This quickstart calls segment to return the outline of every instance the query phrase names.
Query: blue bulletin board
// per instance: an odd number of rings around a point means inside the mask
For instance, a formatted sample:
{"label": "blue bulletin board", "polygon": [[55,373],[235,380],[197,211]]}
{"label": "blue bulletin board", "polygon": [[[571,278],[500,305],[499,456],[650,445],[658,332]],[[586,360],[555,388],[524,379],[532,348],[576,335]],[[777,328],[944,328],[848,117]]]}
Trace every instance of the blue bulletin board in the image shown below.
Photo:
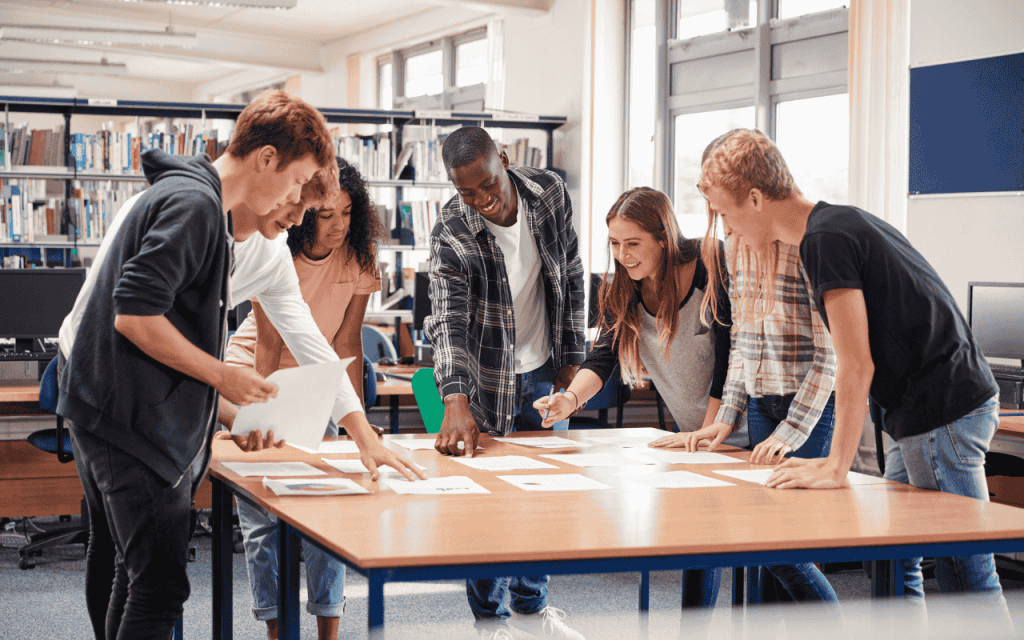
{"label": "blue bulletin board", "polygon": [[909,190],[913,194],[1024,191],[1024,53],[912,68],[910,74]]}

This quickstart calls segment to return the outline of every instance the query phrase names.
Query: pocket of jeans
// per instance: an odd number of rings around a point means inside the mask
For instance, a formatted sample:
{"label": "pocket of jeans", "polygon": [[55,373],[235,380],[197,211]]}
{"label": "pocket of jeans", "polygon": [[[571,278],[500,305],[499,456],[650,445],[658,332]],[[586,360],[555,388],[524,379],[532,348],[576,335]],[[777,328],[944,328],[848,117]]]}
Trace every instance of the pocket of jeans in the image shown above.
{"label": "pocket of jeans", "polygon": [[957,458],[962,464],[974,466],[979,465],[984,465],[985,455],[988,449],[988,442],[982,442],[982,438],[975,436],[971,433],[964,433],[964,430],[955,428],[951,425],[940,427],[946,431],[951,446]]}

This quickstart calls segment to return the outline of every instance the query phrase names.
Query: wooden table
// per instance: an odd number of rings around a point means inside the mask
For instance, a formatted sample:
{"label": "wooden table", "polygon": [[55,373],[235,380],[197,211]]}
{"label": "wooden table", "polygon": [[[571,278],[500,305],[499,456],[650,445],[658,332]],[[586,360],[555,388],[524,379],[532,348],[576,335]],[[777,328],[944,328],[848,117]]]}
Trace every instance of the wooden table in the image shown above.
{"label": "wooden table", "polygon": [[[399,401],[402,396],[413,396],[411,381],[403,379],[410,378],[420,367],[398,366],[384,367],[380,369],[388,377],[386,381],[377,383],[377,396],[382,397],[388,397],[390,410],[389,414],[390,420],[390,430],[392,434],[399,434]],[[397,374],[402,378],[391,377]]]}
{"label": "wooden table", "polygon": [[[647,609],[647,574],[653,570],[888,559],[1024,551],[1024,510],[892,483],[825,491],[780,491],[710,473],[714,468],[750,469],[748,462],[722,465],[657,465],[658,470],[687,470],[734,482],[731,488],[636,490],[614,474],[622,467],[581,468],[556,462],[559,471],[514,471],[510,474],[578,473],[612,486],[610,490],[546,493],[527,493],[497,478],[501,473],[475,471],[431,450],[410,452],[394,444],[396,439],[433,436],[385,436],[388,445],[426,467],[428,476],[465,475],[492,492],[486,495],[402,496],[369,481],[367,474],[347,475],[371,491],[369,495],[326,498],[276,497],[255,478],[241,478],[223,466],[224,461],[301,460],[327,471],[332,476],[344,476],[315,456],[291,448],[256,454],[243,454],[231,442],[218,441],[210,473],[214,483],[213,638],[229,637],[231,620],[231,542],[229,526],[232,493],[278,516],[281,536],[280,638],[298,637],[298,536],[308,539],[369,579],[369,627],[384,626],[383,583],[512,575],[568,574],[641,571],[640,609]],[[528,448],[494,441],[482,435],[483,455],[537,455],[578,451]],[[902,573],[894,562],[875,571],[874,594],[902,593]],[[595,453],[619,451],[615,446],[592,446],[581,451]],[[569,431],[568,438],[581,439],[594,432]],[[729,453],[746,461],[749,452]],[[606,429],[600,435],[613,435],[620,430]]]}
{"label": "wooden table", "polygon": [[4,383],[0,388],[0,402],[38,402],[39,396],[39,383],[36,381],[20,381],[16,383],[9,381],[4,381]]}

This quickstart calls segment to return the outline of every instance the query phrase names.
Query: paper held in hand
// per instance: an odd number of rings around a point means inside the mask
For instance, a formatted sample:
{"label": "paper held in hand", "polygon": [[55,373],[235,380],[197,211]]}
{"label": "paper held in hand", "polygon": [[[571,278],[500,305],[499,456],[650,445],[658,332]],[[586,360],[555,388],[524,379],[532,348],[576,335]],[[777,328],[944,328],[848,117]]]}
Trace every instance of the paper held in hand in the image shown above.
{"label": "paper held in hand", "polygon": [[284,369],[272,373],[267,379],[278,386],[278,396],[264,403],[254,403],[240,408],[231,431],[232,435],[246,435],[255,430],[261,431],[265,436],[268,430],[273,430],[276,439],[315,450],[323,439],[326,428],[347,367],[354,358],[344,360]]}

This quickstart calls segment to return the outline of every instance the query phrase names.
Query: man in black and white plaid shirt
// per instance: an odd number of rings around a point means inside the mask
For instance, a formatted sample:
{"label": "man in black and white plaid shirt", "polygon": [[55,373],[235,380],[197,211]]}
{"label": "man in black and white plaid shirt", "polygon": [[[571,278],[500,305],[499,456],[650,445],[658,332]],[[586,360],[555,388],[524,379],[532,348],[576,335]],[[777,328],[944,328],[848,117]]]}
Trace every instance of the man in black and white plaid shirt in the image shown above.
{"label": "man in black and white plaid shirt", "polygon": [[[541,417],[531,404],[555,388],[566,388],[585,357],[583,272],[572,217],[572,206],[563,180],[547,170],[509,166],[507,155],[499,152],[487,132],[480,127],[463,127],[450,134],[441,150],[446,169],[459,194],[444,206],[430,238],[430,295],[432,311],[424,327],[433,348],[435,379],[446,409],[435,446],[442,454],[473,456],[480,430],[495,435],[541,428]],[[481,634],[491,638],[510,638],[509,609],[504,604],[505,593],[511,591],[511,616],[518,626],[539,635],[582,640],[582,636],[561,622],[565,612],[546,606],[548,576],[467,580],[469,600]]]}

